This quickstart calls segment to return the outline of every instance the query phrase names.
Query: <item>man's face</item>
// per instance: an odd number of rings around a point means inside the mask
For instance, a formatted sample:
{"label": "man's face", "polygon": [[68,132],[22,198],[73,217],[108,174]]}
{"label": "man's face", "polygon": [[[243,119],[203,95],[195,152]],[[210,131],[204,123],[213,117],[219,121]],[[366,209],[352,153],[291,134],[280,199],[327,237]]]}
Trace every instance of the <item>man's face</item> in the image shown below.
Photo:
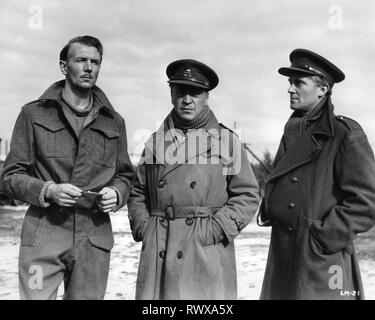
{"label": "man's face", "polygon": [[294,110],[298,110],[308,112],[314,108],[325,94],[324,87],[317,86],[313,79],[310,77],[291,76],[289,79],[290,86],[288,92],[290,95],[290,108]]}
{"label": "man's face", "polygon": [[207,104],[209,95],[207,90],[202,88],[191,86],[185,85],[173,84],[171,88],[171,100],[175,110],[179,116],[181,118],[189,121],[193,119],[202,112]]}
{"label": "man's face", "polygon": [[92,88],[96,83],[100,68],[101,58],[99,51],[95,47],[91,46],[87,46],[83,44],[79,43],[74,43],[70,46],[67,57],[67,61],[60,61],[61,72],[65,75],[67,80],[73,89],[74,88],[80,91],[84,91]]}

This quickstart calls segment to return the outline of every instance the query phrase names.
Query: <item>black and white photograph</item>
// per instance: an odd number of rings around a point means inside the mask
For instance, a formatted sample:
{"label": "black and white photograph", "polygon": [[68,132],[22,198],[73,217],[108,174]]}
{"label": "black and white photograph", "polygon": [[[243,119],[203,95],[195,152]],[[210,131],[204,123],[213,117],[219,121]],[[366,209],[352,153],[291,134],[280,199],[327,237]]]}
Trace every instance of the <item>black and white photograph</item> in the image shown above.
{"label": "black and white photograph", "polygon": [[[147,300],[139,315],[176,317],[182,314],[232,314],[231,300],[375,300],[375,98],[372,93],[375,76],[375,1],[277,0],[81,0],[3,0],[0,6],[0,300]],[[183,310],[153,306],[155,300],[195,301]]]}

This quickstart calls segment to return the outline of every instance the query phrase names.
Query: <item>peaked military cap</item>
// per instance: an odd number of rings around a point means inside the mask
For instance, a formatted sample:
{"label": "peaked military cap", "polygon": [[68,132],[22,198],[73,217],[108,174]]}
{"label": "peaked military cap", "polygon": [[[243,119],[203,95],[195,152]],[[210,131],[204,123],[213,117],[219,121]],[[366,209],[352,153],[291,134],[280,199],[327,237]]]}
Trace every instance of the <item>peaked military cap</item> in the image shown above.
{"label": "peaked military cap", "polygon": [[328,81],[328,82],[332,88],[333,84],[345,80],[345,74],[336,66],[325,58],[316,53],[306,49],[294,49],[291,53],[289,58],[291,62],[291,67],[283,67],[278,70],[279,73],[285,76],[305,75],[310,76],[318,76]]}
{"label": "peaked military cap", "polygon": [[218,77],[215,71],[203,63],[192,59],[181,59],[173,62],[169,64],[166,70],[166,73],[169,79],[168,83],[173,84],[180,84],[194,86],[210,90],[214,89],[217,85],[219,81]]}

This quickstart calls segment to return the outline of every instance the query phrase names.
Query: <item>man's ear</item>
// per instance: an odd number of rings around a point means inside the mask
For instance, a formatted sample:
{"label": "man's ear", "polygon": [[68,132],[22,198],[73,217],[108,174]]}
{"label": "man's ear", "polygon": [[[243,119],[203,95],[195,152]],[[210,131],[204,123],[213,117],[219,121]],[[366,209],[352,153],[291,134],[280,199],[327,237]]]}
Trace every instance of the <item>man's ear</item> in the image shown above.
{"label": "man's ear", "polygon": [[328,92],[329,88],[329,86],[327,85],[321,85],[323,86],[319,86],[318,91],[318,97],[320,98],[324,96]]}
{"label": "man's ear", "polygon": [[64,76],[68,75],[67,74],[67,62],[63,60],[61,60],[59,61],[60,69],[61,71]]}

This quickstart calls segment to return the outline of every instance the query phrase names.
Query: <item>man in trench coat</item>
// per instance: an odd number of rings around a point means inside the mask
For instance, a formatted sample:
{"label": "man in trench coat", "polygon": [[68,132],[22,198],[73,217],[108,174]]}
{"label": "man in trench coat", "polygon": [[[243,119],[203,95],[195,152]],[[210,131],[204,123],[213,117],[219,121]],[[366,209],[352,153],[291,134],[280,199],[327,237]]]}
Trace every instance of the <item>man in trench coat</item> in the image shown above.
{"label": "man in trench coat", "polygon": [[271,242],[261,295],[261,299],[360,299],[364,296],[358,263],[353,242],[357,235],[370,229],[375,224],[375,166],[373,153],[364,132],[358,123],[346,117],[334,115],[331,96],[333,84],[345,79],[344,73],[328,60],[310,50],[296,49],[290,55],[291,67],[280,68],[279,73],[289,78],[290,106],[294,111],[285,126],[284,133],[274,163],[274,168],[268,180],[258,218],[259,225],[272,226]]}
{"label": "man in trench coat", "polygon": [[249,222],[256,212],[259,202],[258,186],[243,147],[236,135],[218,122],[208,105],[208,92],[218,85],[218,77],[211,68],[195,60],[187,59],[172,62],[167,68],[173,108],[157,132],[146,142],[141,161],[136,170],[135,184],[128,204],[130,222],[134,239],[143,242],[139,266],[136,289],[136,299],[236,299],[237,293],[234,239]]}
{"label": "man in trench coat", "polygon": [[[60,67],[65,79],[52,84],[39,99],[25,105],[21,111],[14,128],[9,153],[5,162],[1,177],[1,189],[7,196],[21,200],[30,204],[23,222],[19,258],[19,286],[21,299],[56,299],[59,284],[64,280],[64,299],[102,299],[105,294],[109,269],[110,253],[114,243],[109,213],[118,209],[126,203],[130,192],[130,181],[133,175],[133,169],[128,156],[125,124],[123,119],[114,109],[104,93],[95,85],[102,61],[103,47],[98,39],[90,36],[81,36],[70,40],[60,53]],[[85,192],[92,191],[100,193],[99,197]]]}

